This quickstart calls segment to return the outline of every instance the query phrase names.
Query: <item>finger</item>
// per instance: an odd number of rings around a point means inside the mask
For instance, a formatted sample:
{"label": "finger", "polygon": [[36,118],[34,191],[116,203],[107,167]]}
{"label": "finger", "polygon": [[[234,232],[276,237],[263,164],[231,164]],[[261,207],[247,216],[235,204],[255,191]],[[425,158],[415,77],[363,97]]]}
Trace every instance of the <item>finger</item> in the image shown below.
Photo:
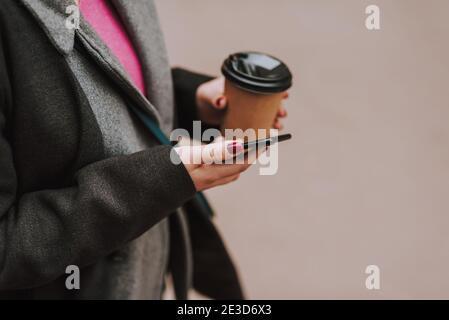
{"label": "finger", "polygon": [[283,128],[283,127],[282,123],[278,120],[277,119],[273,125],[273,128],[278,130],[282,130]]}
{"label": "finger", "polygon": [[222,96],[217,97],[214,101],[213,105],[215,108],[220,110],[225,109],[227,104],[227,100],[225,96],[224,95],[220,95]]}
{"label": "finger", "polygon": [[287,116],[287,110],[281,105],[278,111],[277,116],[277,117],[284,118]]}
{"label": "finger", "polygon": [[192,165],[195,167],[201,165],[202,163],[201,154],[202,156],[202,146],[200,145],[184,145],[186,146],[182,146],[174,148],[174,149],[178,155],[184,165]]}
{"label": "finger", "polygon": [[239,140],[233,140],[227,141],[219,137],[217,142],[211,143],[207,145],[203,146],[202,157],[202,161],[206,164],[210,164],[214,163],[219,164],[227,160],[227,159],[231,159],[244,151],[243,143]]}
{"label": "finger", "polygon": [[226,141],[221,135],[214,139],[214,142],[206,145],[186,145],[174,148],[183,164],[193,164],[197,165],[206,164],[220,164],[229,159],[231,159],[244,151],[243,144],[241,140],[234,140]]}
{"label": "finger", "polygon": [[237,174],[239,174],[247,170],[252,164],[247,163],[242,164],[215,164],[204,166],[200,168],[204,173],[204,177],[211,182],[225,178]]}
{"label": "finger", "polygon": [[222,179],[216,181],[209,186],[207,187],[209,188],[218,187],[216,186],[225,185],[235,181],[240,177],[240,173],[237,173],[237,174],[226,177]]}
{"label": "finger", "polygon": [[198,182],[198,185],[195,185],[196,189],[200,191],[211,188],[214,186],[219,185],[226,181],[232,180],[232,177],[238,176],[242,172],[245,167],[242,165],[204,165],[195,169],[191,173],[192,180]]}

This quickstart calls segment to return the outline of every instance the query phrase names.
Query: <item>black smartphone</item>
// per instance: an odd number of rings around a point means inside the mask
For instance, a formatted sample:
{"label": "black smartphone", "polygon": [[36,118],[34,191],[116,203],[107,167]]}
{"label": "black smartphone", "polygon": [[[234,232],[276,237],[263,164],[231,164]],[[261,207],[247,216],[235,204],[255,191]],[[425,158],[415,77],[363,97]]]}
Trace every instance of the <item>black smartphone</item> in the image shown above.
{"label": "black smartphone", "polygon": [[253,141],[246,142],[243,144],[245,152],[246,151],[254,148],[258,145],[265,147],[284,141],[289,140],[292,138],[292,134],[283,134],[278,136],[261,139]]}

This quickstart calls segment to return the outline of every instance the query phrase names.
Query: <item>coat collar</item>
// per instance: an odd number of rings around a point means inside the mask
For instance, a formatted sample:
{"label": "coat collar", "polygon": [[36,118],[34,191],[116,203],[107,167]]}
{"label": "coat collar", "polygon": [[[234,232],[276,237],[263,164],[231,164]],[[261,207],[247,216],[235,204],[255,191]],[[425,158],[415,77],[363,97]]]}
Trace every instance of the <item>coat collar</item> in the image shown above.
{"label": "coat collar", "polygon": [[[70,15],[68,8],[77,5],[75,0],[20,0],[32,14],[44,30],[46,34],[61,53],[68,54],[73,50],[75,41],[76,29],[67,27],[66,24]],[[146,28],[151,37],[160,36],[160,30],[152,30],[157,23],[148,24],[148,21],[157,21],[154,5],[151,1],[145,0],[111,0],[114,5],[124,24],[137,49],[145,58],[150,55],[149,52],[153,46],[149,45],[148,37],[143,36],[142,30]],[[96,38],[95,34],[87,25],[80,14],[80,24],[92,38]],[[97,38],[94,42],[98,47],[98,49],[102,50],[106,47],[100,43],[102,41]]]}
{"label": "coat collar", "polygon": [[[67,28],[66,23],[70,15],[67,10],[70,6],[76,6],[75,0],[20,0],[36,19],[56,48],[64,55],[69,55],[74,48],[75,38],[79,37],[91,55],[125,90],[135,103],[142,106],[144,110],[153,116],[167,132],[173,121],[173,96],[167,93],[172,92],[171,75],[156,11],[153,1],[147,0],[111,0],[122,20],[141,58],[148,96],[151,97],[151,102],[145,97],[140,92],[134,85],[118,60],[85,21],[80,13],[80,29]],[[165,110],[159,110],[154,106],[159,106]]]}
{"label": "coat collar", "polygon": [[75,0],[20,0],[24,5],[32,14],[44,30],[51,41],[60,52],[67,55],[73,48],[74,44],[75,32],[75,28],[69,28],[66,26],[66,22],[70,15],[66,10],[71,6],[76,6]]}

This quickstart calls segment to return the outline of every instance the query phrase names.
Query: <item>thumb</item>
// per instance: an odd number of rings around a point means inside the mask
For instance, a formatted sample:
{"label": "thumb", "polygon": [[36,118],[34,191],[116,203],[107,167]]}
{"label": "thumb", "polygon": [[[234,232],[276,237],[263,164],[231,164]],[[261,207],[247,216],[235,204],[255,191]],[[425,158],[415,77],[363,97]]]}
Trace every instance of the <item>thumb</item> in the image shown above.
{"label": "thumb", "polygon": [[243,142],[240,140],[230,140],[226,141],[223,137],[218,137],[214,142],[207,145],[203,146],[202,155],[202,160],[204,164],[221,163],[227,159],[231,159],[237,155],[244,151]]}
{"label": "thumb", "polygon": [[220,110],[225,108],[227,104],[227,100],[225,96],[223,95],[218,96],[220,97],[215,98],[212,104],[216,109],[220,109]]}

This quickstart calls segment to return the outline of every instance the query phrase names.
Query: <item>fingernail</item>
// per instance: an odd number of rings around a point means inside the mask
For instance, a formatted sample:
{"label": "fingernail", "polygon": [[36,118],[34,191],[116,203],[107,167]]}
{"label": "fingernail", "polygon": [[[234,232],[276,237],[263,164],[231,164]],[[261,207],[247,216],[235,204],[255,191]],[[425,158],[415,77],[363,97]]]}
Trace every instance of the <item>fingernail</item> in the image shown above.
{"label": "fingernail", "polygon": [[233,154],[241,153],[239,152],[243,151],[243,145],[240,143],[235,141],[231,143],[230,142],[227,146],[227,149],[229,153],[235,155]]}
{"label": "fingernail", "polygon": [[224,105],[223,106],[224,101],[224,97],[222,96],[220,97],[216,100],[216,105],[219,107],[223,107]]}

